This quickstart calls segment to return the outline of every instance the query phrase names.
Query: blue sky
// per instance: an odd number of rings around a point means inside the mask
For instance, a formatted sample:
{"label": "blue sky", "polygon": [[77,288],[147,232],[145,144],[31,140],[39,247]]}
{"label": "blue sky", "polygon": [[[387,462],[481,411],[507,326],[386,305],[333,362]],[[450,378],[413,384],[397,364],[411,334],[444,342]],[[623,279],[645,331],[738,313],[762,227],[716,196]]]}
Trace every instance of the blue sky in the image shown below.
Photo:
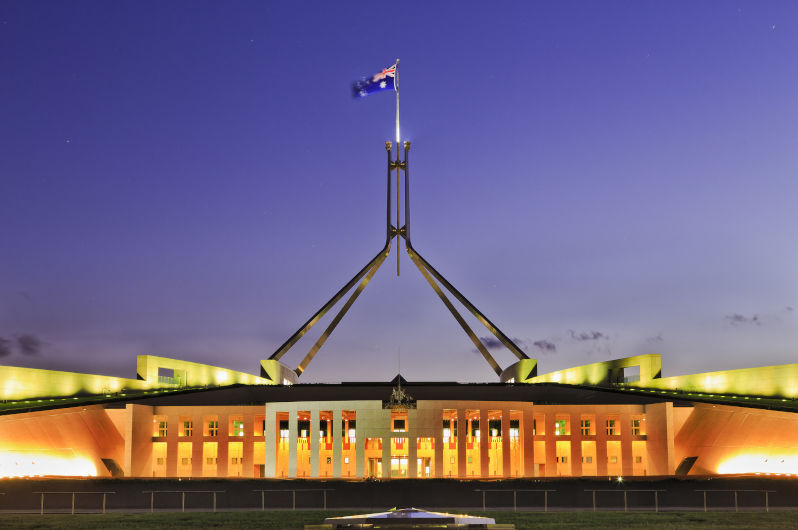
{"label": "blue sky", "polygon": [[[541,372],[628,355],[662,352],[663,375],[796,362],[798,282],[796,153],[798,149],[798,3],[786,2],[406,2],[399,5],[370,2],[7,2],[0,5],[0,196],[0,363],[133,376],[135,354],[150,353],[252,371],[381,248],[384,236],[384,142],[394,135],[394,98],[384,93],[353,101],[350,83],[400,59],[403,140],[411,140],[411,196],[414,245],[427,259],[539,363]],[[412,380],[493,381],[493,374],[404,253],[402,276],[396,277],[392,255],[302,377],[302,381],[385,380],[395,375],[400,350],[403,375]],[[284,359],[294,367],[308,351],[320,328]],[[513,362],[510,353],[494,351],[502,366]]]}

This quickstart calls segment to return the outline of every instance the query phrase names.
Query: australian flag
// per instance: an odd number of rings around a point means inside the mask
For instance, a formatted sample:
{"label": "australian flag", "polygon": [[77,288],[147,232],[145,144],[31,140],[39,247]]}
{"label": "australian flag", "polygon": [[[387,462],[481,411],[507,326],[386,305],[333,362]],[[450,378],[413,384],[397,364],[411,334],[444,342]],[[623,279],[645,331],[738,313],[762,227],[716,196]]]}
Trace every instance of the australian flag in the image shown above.
{"label": "australian flag", "polygon": [[378,92],[386,90],[396,90],[395,79],[396,81],[396,63],[378,73],[370,78],[364,78],[360,81],[355,82],[352,86],[353,90],[353,97],[360,98]]}

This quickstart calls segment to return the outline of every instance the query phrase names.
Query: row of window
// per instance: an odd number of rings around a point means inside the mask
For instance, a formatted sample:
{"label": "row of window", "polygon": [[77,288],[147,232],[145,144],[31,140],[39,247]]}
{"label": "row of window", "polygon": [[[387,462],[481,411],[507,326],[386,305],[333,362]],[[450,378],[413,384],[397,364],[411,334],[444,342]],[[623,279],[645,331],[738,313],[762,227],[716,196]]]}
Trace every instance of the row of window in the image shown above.
{"label": "row of window", "polygon": [[[563,418],[556,418],[554,424],[554,432],[555,436],[566,436],[570,435],[570,430],[569,419]],[[621,436],[621,431],[620,420],[616,418],[609,418],[605,420],[605,431],[607,436]],[[595,436],[595,421],[591,418],[582,418],[580,421],[580,432],[582,436]],[[634,436],[644,435],[644,418],[633,418],[631,421],[631,434]],[[538,420],[533,418],[533,435],[545,435],[545,428],[538,429]],[[541,421],[539,426],[544,427],[543,421]]]}
{"label": "row of window", "polygon": [[[554,422],[554,436],[570,436],[570,422],[568,418],[557,417]],[[589,417],[583,417],[580,421],[580,432],[582,436],[595,436],[595,421]],[[219,423],[217,419],[206,418],[203,423],[204,427],[203,435],[213,437],[219,435]],[[610,417],[605,420],[605,431],[607,436],[619,436],[621,432],[619,419]],[[243,437],[245,433],[245,424],[243,419],[231,419],[229,432],[231,437]],[[182,419],[179,423],[178,436],[190,437],[194,435],[194,423],[192,419]],[[457,420],[443,420],[443,433],[444,441],[448,441],[451,436],[457,437]],[[157,417],[154,421],[156,425],[154,436],[168,437],[168,421],[163,417]],[[644,418],[632,418],[631,423],[631,435],[636,436],[644,435]],[[501,420],[491,420],[489,424],[490,434],[493,438],[501,436]],[[534,418],[532,430],[533,435],[545,435],[544,422]],[[510,420],[510,432],[511,440],[518,440],[520,433],[518,420]],[[343,430],[342,437],[355,438],[355,422],[350,420]],[[263,436],[266,428],[265,419],[257,418],[255,424],[259,426],[254,432],[254,436]],[[299,421],[299,438],[308,438],[309,421]],[[288,420],[281,420],[279,427],[280,438],[289,438]],[[395,419],[392,426],[394,432],[406,432],[406,424],[404,419],[400,420]],[[471,420],[470,434],[479,438],[479,420]],[[322,421],[320,427],[320,438],[327,437],[327,423]]]}
{"label": "row of window", "polygon": [[[203,436],[215,437],[219,435],[219,423],[218,419],[205,418],[203,422]],[[168,420],[161,416],[157,416],[154,420],[155,427],[153,435],[159,437],[167,437],[169,430]],[[181,419],[178,424],[179,428],[178,432],[178,436],[183,437],[190,437],[194,435],[194,421],[191,419]],[[243,419],[231,419],[230,423],[229,436],[236,437],[243,437],[245,434],[245,424]],[[260,428],[254,431],[254,436],[263,436],[265,428],[265,419],[255,422]]]}

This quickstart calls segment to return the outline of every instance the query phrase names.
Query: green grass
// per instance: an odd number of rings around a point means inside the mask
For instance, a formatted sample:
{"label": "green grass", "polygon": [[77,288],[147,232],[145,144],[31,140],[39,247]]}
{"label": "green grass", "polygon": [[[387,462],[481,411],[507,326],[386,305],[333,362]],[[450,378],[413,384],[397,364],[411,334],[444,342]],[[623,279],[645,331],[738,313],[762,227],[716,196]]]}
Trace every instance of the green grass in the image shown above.
{"label": "green grass", "polygon": [[[73,515],[51,514],[10,514],[0,515],[0,528],[49,529],[167,529],[244,528],[283,529],[301,529],[306,524],[319,524],[328,516],[338,516],[365,512],[315,511],[254,511],[250,512],[125,514],[85,514]],[[540,513],[481,512],[464,509],[464,513],[494,517],[497,523],[513,523],[519,530],[537,528],[594,528],[601,529],[652,528],[665,529],[694,528],[738,529],[755,528],[798,528],[798,520],[795,513],[789,512],[755,513],[716,513],[690,512],[660,513],[578,512]]]}

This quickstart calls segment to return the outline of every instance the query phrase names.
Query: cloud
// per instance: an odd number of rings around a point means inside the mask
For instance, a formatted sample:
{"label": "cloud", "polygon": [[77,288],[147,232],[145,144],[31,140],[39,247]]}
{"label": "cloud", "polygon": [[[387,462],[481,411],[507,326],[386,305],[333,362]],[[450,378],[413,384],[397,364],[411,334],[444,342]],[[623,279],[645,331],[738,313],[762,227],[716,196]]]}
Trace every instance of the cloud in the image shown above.
{"label": "cloud", "polygon": [[735,313],[724,317],[724,320],[728,321],[732,326],[748,325],[748,324],[760,326],[762,322],[759,316],[755,314],[750,317]]}
{"label": "cloud", "polygon": [[4,357],[10,355],[11,351],[11,341],[0,336],[0,357]]}
{"label": "cloud", "polygon": [[592,331],[576,332],[572,330],[568,330],[570,335],[573,340],[580,341],[589,341],[609,338],[606,334],[596,331]]}
{"label": "cloud", "polygon": [[543,340],[534,341],[533,345],[539,349],[545,354],[551,354],[556,353],[557,349],[556,344],[548,340],[543,339]]}
{"label": "cloud", "polygon": [[785,309],[785,311],[789,312],[793,312],[794,310],[795,309],[791,306],[786,306]]}
{"label": "cloud", "polygon": [[655,336],[647,338],[645,342],[648,343],[663,343],[664,339],[661,332]]}
{"label": "cloud", "polygon": [[[478,338],[488,350],[496,350],[500,349],[505,348],[504,344],[498,339],[492,336],[484,336]],[[513,337],[511,340],[522,350],[526,349],[527,342],[523,340],[516,337]],[[471,351],[479,354],[479,350],[475,348]]]}
{"label": "cloud", "polygon": [[33,335],[29,334],[25,334],[16,337],[19,349],[22,354],[27,355],[34,355],[38,354],[41,348],[41,342],[38,338]]}

